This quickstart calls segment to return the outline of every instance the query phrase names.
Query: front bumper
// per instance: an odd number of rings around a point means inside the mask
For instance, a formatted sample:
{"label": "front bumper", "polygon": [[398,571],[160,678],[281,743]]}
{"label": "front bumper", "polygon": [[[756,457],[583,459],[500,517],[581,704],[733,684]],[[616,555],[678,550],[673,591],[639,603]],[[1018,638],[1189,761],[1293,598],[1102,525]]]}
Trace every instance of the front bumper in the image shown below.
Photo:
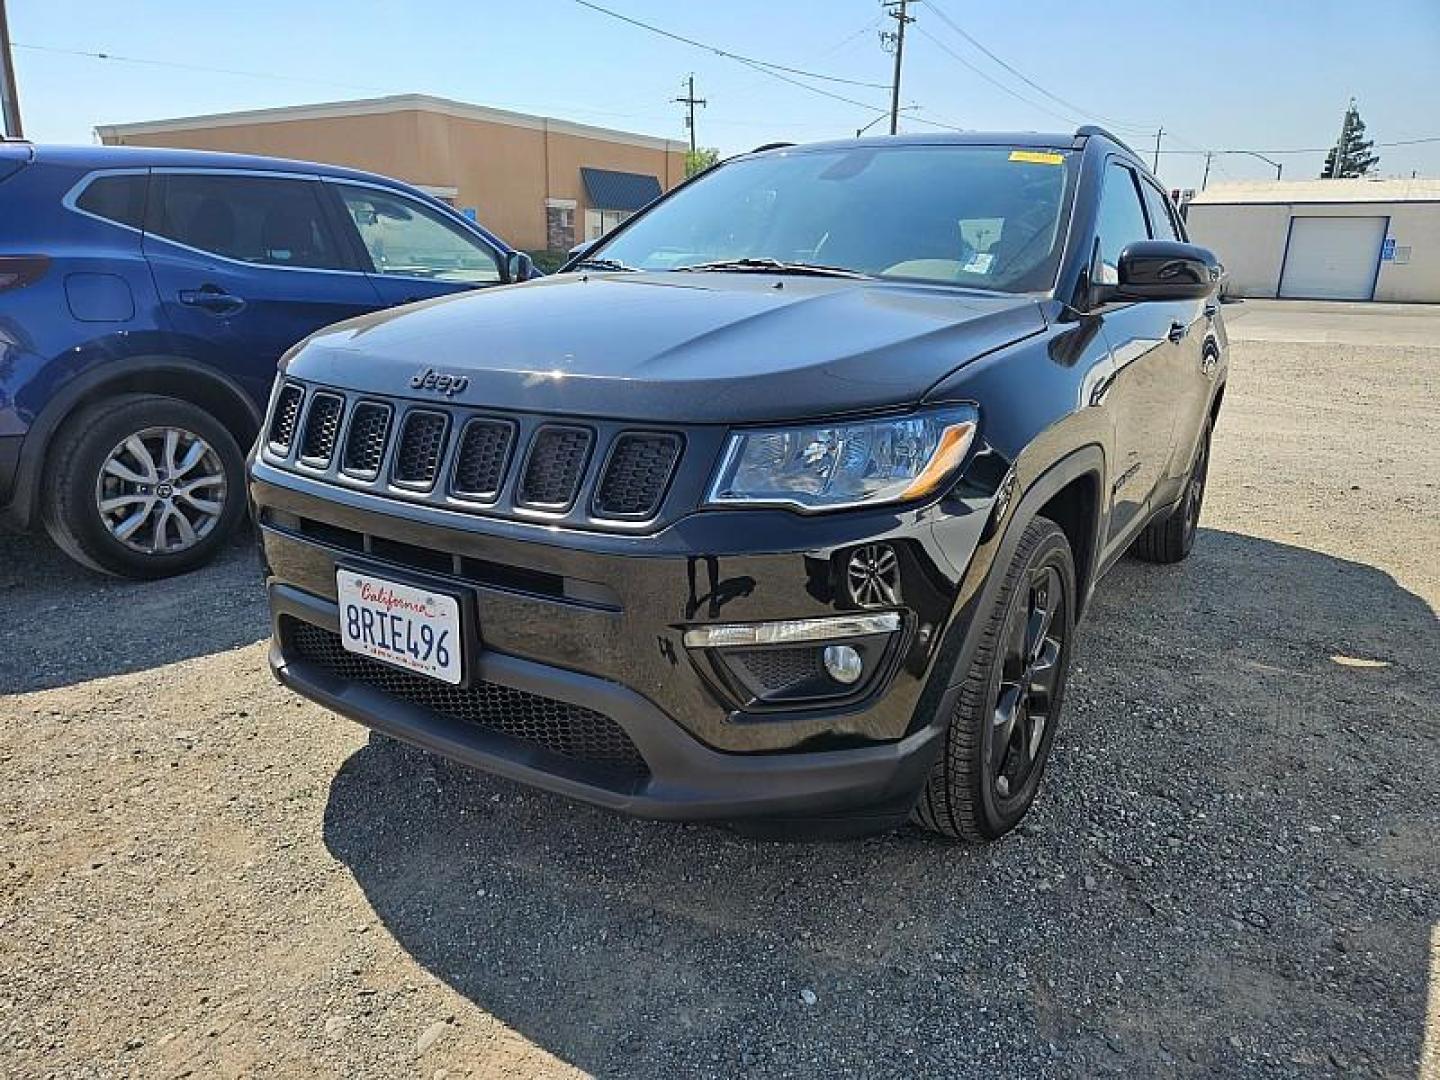
{"label": "front bumper", "polygon": [[[606,536],[480,518],[463,513],[394,504],[362,492],[344,491],[256,464],[251,485],[266,560],[274,633],[270,664],[281,682],[338,713],[462,763],[625,812],[657,818],[873,818],[878,826],[904,817],[939,751],[949,686],[931,681],[940,642],[951,625],[965,568],[980,539],[990,504],[957,499],[921,510],[804,519],[780,510],[695,514],[652,536]],[[294,629],[301,624],[338,634],[335,571],[341,564],[465,595],[481,630],[469,661],[471,679],[606,717],[634,744],[644,767],[622,774],[493,729],[456,699],[396,690],[395,680],[358,678],[300,649]],[[841,584],[847,551],[880,540],[904,553],[901,599],[904,627],[883,670],[857,698],[779,707],[740,702],[684,639],[685,630],[709,624],[807,618],[856,613]]]}

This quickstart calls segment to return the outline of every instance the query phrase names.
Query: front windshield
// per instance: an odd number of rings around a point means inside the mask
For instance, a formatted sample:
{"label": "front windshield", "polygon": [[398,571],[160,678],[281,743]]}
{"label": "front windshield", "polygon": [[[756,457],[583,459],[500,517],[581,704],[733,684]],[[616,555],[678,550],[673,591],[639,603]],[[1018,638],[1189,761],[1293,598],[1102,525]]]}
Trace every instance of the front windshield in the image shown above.
{"label": "front windshield", "polygon": [[1063,151],[937,144],[804,150],[746,158],[721,166],[650,210],[588,255],[639,270],[660,271],[735,260],[764,260],[834,267],[880,277],[921,280],[1013,292],[1051,289],[1060,253],[1070,177],[1069,154]]}

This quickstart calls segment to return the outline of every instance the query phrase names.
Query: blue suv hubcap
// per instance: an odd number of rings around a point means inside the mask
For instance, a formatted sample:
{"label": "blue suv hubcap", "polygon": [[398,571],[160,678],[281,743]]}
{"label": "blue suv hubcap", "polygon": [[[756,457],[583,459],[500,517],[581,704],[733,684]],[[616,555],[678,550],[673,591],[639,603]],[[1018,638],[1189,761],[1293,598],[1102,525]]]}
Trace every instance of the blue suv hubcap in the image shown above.
{"label": "blue suv hubcap", "polygon": [[154,427],[132,434],[115,446],[103,462],[97,479],[95,496],[97,512],[110,534],[127,548],[147,554],[163,555],[183,552],[202,540],[217,525],[227,498],[227,483],[219,456],[207,442],[195,433],[176,427]]}

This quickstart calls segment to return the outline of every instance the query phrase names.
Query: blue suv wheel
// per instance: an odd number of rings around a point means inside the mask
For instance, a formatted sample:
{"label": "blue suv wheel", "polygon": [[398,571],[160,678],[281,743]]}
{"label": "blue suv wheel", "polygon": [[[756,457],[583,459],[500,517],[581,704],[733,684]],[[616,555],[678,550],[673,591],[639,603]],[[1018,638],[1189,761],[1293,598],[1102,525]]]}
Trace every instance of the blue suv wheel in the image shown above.
{"label": "blue suv wheel", "polygon": [[183,572],[207,562],[233,532],[244,513],[244,457],[230,432],[207,412],[185,401],[152,395],[123,395],[82,410],[57,436],[41,511],[48,533],[67,554],[95,570],[129,577],[156,578]]}

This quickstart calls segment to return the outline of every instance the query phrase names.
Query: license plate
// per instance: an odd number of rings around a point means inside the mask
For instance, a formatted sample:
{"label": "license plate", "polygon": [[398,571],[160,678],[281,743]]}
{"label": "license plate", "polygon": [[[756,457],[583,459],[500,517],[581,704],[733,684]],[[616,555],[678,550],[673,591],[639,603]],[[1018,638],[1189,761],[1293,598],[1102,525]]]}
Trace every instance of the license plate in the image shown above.
{"label": "license plate", "polygon": [[336,572],[342,646],[347,650],[456,685],[462,681],[460,612],[458,601],[450,595],[387,580],[344,568]]}

